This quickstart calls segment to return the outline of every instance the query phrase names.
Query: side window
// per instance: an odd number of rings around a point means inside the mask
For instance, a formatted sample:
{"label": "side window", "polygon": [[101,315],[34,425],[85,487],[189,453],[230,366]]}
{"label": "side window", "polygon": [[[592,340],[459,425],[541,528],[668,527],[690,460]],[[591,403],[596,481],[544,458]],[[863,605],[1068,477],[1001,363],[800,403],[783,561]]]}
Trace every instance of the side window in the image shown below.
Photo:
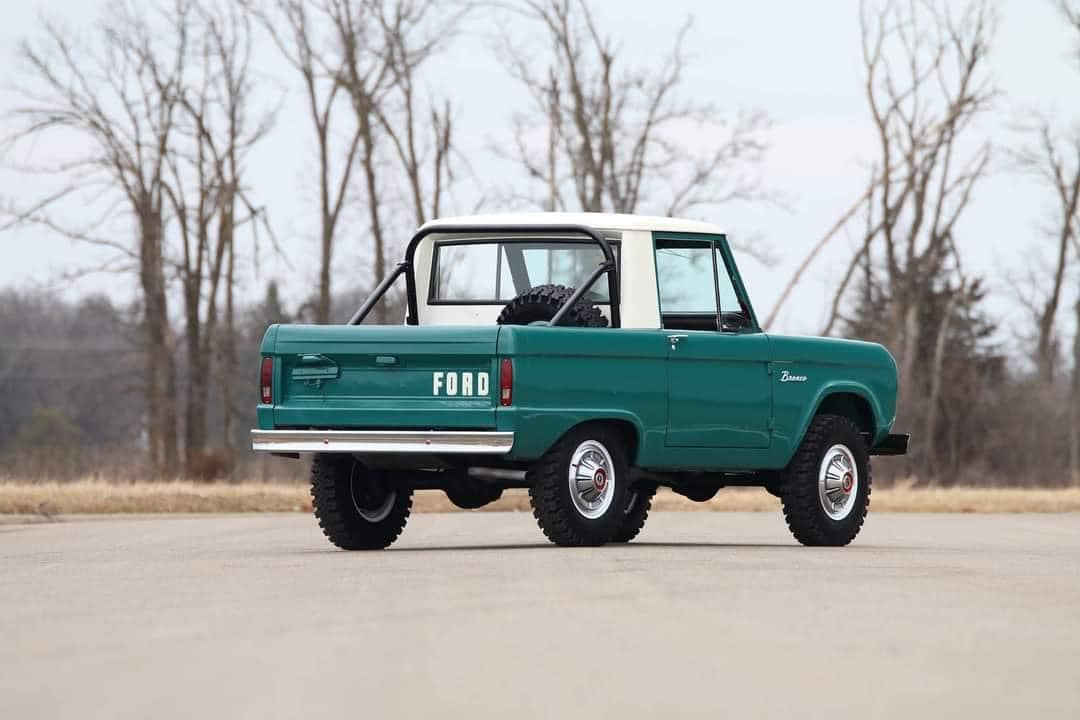
{"label": "side window", "polygon": [[663,327],[667,329],[717,330],[717,293],[715,279],[714,252],[712,243],[701,241],[675,240],[656,240],[656,264],[660,309]]}
{"label": "side window", "polygon": [[745,327],[740,301],[720,248],[707,240],[657,239],[655,243],[657,277],[662,324],[665,329],[710,330],[737,330]]}
{"label": "side window", "polygon": [[656,261],[661,314],[692,313],[705,313],[715,315],[717,309],[711,244],[657,240]]}

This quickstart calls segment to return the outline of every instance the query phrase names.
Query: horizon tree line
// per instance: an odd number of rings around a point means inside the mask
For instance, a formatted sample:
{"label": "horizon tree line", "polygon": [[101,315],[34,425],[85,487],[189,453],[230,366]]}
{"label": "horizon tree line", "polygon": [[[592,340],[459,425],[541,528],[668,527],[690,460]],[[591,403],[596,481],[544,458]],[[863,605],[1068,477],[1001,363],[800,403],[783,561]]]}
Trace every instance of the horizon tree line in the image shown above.
{"label": "horizon tree line", "polygon": [[[478,181],[459,149],[459,108],[445,88],[430,88],[429,72],[477,21],[496,11],[515,21],[500,22],[491,54],[526,93],[528,104],[513,113],[499,157],[518,169],[520,182],[484,190],[484,207],[683,214],[736,201],[778,205],[762,172],[772,124],[766,111],[750,107],[722,108],[686,99],[690,17],[669,40],[661,62],[636,65],[587,0],[516,0],[492,5],[459,0],[164,0],[156,4],[111,0],[94,28],[81,33],[50,19],[20,45],[19,104],[7,112],[13,128],[2,145],[8,157],[48,138],[77,138],[83,151],[25,169],[53,178],[55,186],[41,198],[6,198],[0,208],[0,230],[31,225],[102,250],[107,263],[84,271],[114,271],[138,290],[130,325],[141,417],[151,472],[160,476],[191,474],[215,448],[237,448],[252,402],[243,388],[252,308],[236,296],[262,251],[278,251],[271,215],[255,193],[249,157],[273,131],[280,101],[254,90],[260,75],[254,47],[268,47],[284,61],[301,91],[317,188],[313,210],[318,270],[311,296],[287,310],[273,288],[259,307],[321,323],[340,319],[334,298],[362,292],[382,280],[398,248],[389,228],[405,221],[416,226],[458,207],[457,188]],[[821,251],[844,231],[859,238],[847,264],[839,269],[823,333],[865,337],[887,344],[900,363],[900,417],[927,435],[898,473],[938,479],[965,467],[1009,470],[1009,459],[991,449],[1027,432],[1024,446],[1067,457],[1067,474],[1080,483],[1080,331],[1066,348],[1066,302],[1076,297],[1071,322],[1080,325],[1080,126],[1031,112],[1004,146],[981,135],[980,120],[1001,109],[1003,98],[988,70],[998,19],[993,0],[862,1],[859,8],[864,95],[877,141],[864,190],[809,249],[765,323],[770,325]],[[1017,372],[994,343],[996,324],[982,308],[988,280],[966,268],[956,230],[994,162],[1001,159],[1010,171],[1041,179],[1054,214],[1042,223],[1050,260],[1011,280],[1029,318],[1032,373]],[[337,289],[338,239],[361,216],[370,257],[364,278]],[[67,203],[90,197],[100,216],[74,226],[64,219]],[[1064,382],[1068,403],[1042,415],[1018,397],[1054,398]],[[1076,31],[1080,70],[1080,9],[1056,0],[1058,15]],[[1002,414],[1021,406],[1025,429],[1013,430]],[[689,133],[714,139],[706,148],[684,142]],[[107,232],[118,224],[130,227],[130,241]],[[381,307],[376,322],[397,320]],[[979,378],[1001,381],[989,391]]]}

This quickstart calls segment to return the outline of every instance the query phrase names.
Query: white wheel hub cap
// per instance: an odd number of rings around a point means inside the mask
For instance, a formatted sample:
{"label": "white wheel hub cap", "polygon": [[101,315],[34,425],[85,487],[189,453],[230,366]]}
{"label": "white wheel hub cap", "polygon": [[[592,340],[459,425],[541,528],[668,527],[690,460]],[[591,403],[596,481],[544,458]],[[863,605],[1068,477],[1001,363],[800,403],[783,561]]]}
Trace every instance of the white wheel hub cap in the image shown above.
{"label": "white wheel hub cap", "polygon": [[818,483],[819,497],[822,507],[827,515],[834,520],[842,520],[850,514],[855,504],[859,489],[859,480],[858,469],[852,452],[846,445],[838,444],[829,448],[824,455],[820,466]]}
{"label": "white wheel hub cap", "polygon": [[568,473],[569,493],[576,510],[584,517],[594,519],[601,517],[609,510],[614,494],[615,479],[614,466],[610,453],[601,443],[593,440],[586,440],[579,445],[571,456]]}

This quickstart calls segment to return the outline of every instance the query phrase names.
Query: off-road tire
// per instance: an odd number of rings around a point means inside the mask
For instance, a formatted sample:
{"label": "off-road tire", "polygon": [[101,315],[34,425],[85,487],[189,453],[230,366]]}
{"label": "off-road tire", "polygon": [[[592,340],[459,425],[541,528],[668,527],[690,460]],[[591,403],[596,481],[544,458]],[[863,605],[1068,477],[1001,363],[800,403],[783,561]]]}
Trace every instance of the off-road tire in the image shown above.
{"label": "off-road tire", "polygon": [[[497,321],[499,325],[526,325],[537,322],[547,322],[553,319],[559,309],[574,293],[574,289],[562,285],[547,284],[529,288],[507,303],[498,316]],[[561,326],[591,327],[608,327],[608,321],[594,304],[583,297],[571,307],[560,323]]]}
{"label": "off-road tire", "polygon": [[[612,541],[618,532],[624,517],[630,480],[625,445],[619,434],[602,425],[591,424],[575,428],[557,443],[527,471],[526,479],[529,484],[529,494],[534,516],[541,530],[550,541],[559,546],[597,546]],[[590,440],[602,445],[610,456],[613,466],[609,476],[611,499],[606,511],[597,518],[588,518],[578,510],[570,494],[569,478],[570,466],[574,454],[582,444]]]}
{"label": "off-road tire", "polygon": [[629,542],[635,538],[643,528],[651,508],[651,504],[656,491],[656,486],[639,484],[631,489],[631,497],[625,505],[623,517],[611,542],[624,543]]}
{"label": "off-road tire", "polygon": [[387,488],[386,498],[391,491],[395,495],[387,508],[381,508],[375,521],[365,518],[354,498],[353,482],[382,482],[379,478],[349,455],[331,454],[319,454],[313,459],[311,469],[311,493],[314,513],[323,532],[334,545],[345,550],[373,550],[386,548],[395,541],[403,529],[410,514],[412,503],[412,489],[399,487]]}
{"label": "off-road tire", "polygon": [[[849,544],[859,532],[869,508],[871,487],[871,468],[866,442],[858,427],[847,417],[823,414],[814,418],[793,458],[782,474],[782,483],[779,489],[785,519],[793,535],[801,544],[809,546],[843,546]],[[849,449],[854,459],[858,474],[854,503],[846,517],[837,521],[827,514],[819,497],[818,477],[826,452],[835,445],[844,445]]]}

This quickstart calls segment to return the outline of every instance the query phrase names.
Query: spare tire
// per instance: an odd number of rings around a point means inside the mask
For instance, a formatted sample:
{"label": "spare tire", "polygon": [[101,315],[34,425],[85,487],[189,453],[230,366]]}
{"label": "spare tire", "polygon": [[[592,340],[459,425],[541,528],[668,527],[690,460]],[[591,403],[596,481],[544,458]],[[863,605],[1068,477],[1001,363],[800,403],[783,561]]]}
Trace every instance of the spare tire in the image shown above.
{"label": "spare tire", "polygon": [[[498,324],[526,325],[538,322],[548,322],[553,319],[557,312],[574,293],[574,289],[562,285],[546,284],[531,288],[523,292],[509,302],[500,313],[497,320]],[[590,327],[608,327],[608,321],[594,304],[583,297],[572,306],[559,324],[563,326]]]}

